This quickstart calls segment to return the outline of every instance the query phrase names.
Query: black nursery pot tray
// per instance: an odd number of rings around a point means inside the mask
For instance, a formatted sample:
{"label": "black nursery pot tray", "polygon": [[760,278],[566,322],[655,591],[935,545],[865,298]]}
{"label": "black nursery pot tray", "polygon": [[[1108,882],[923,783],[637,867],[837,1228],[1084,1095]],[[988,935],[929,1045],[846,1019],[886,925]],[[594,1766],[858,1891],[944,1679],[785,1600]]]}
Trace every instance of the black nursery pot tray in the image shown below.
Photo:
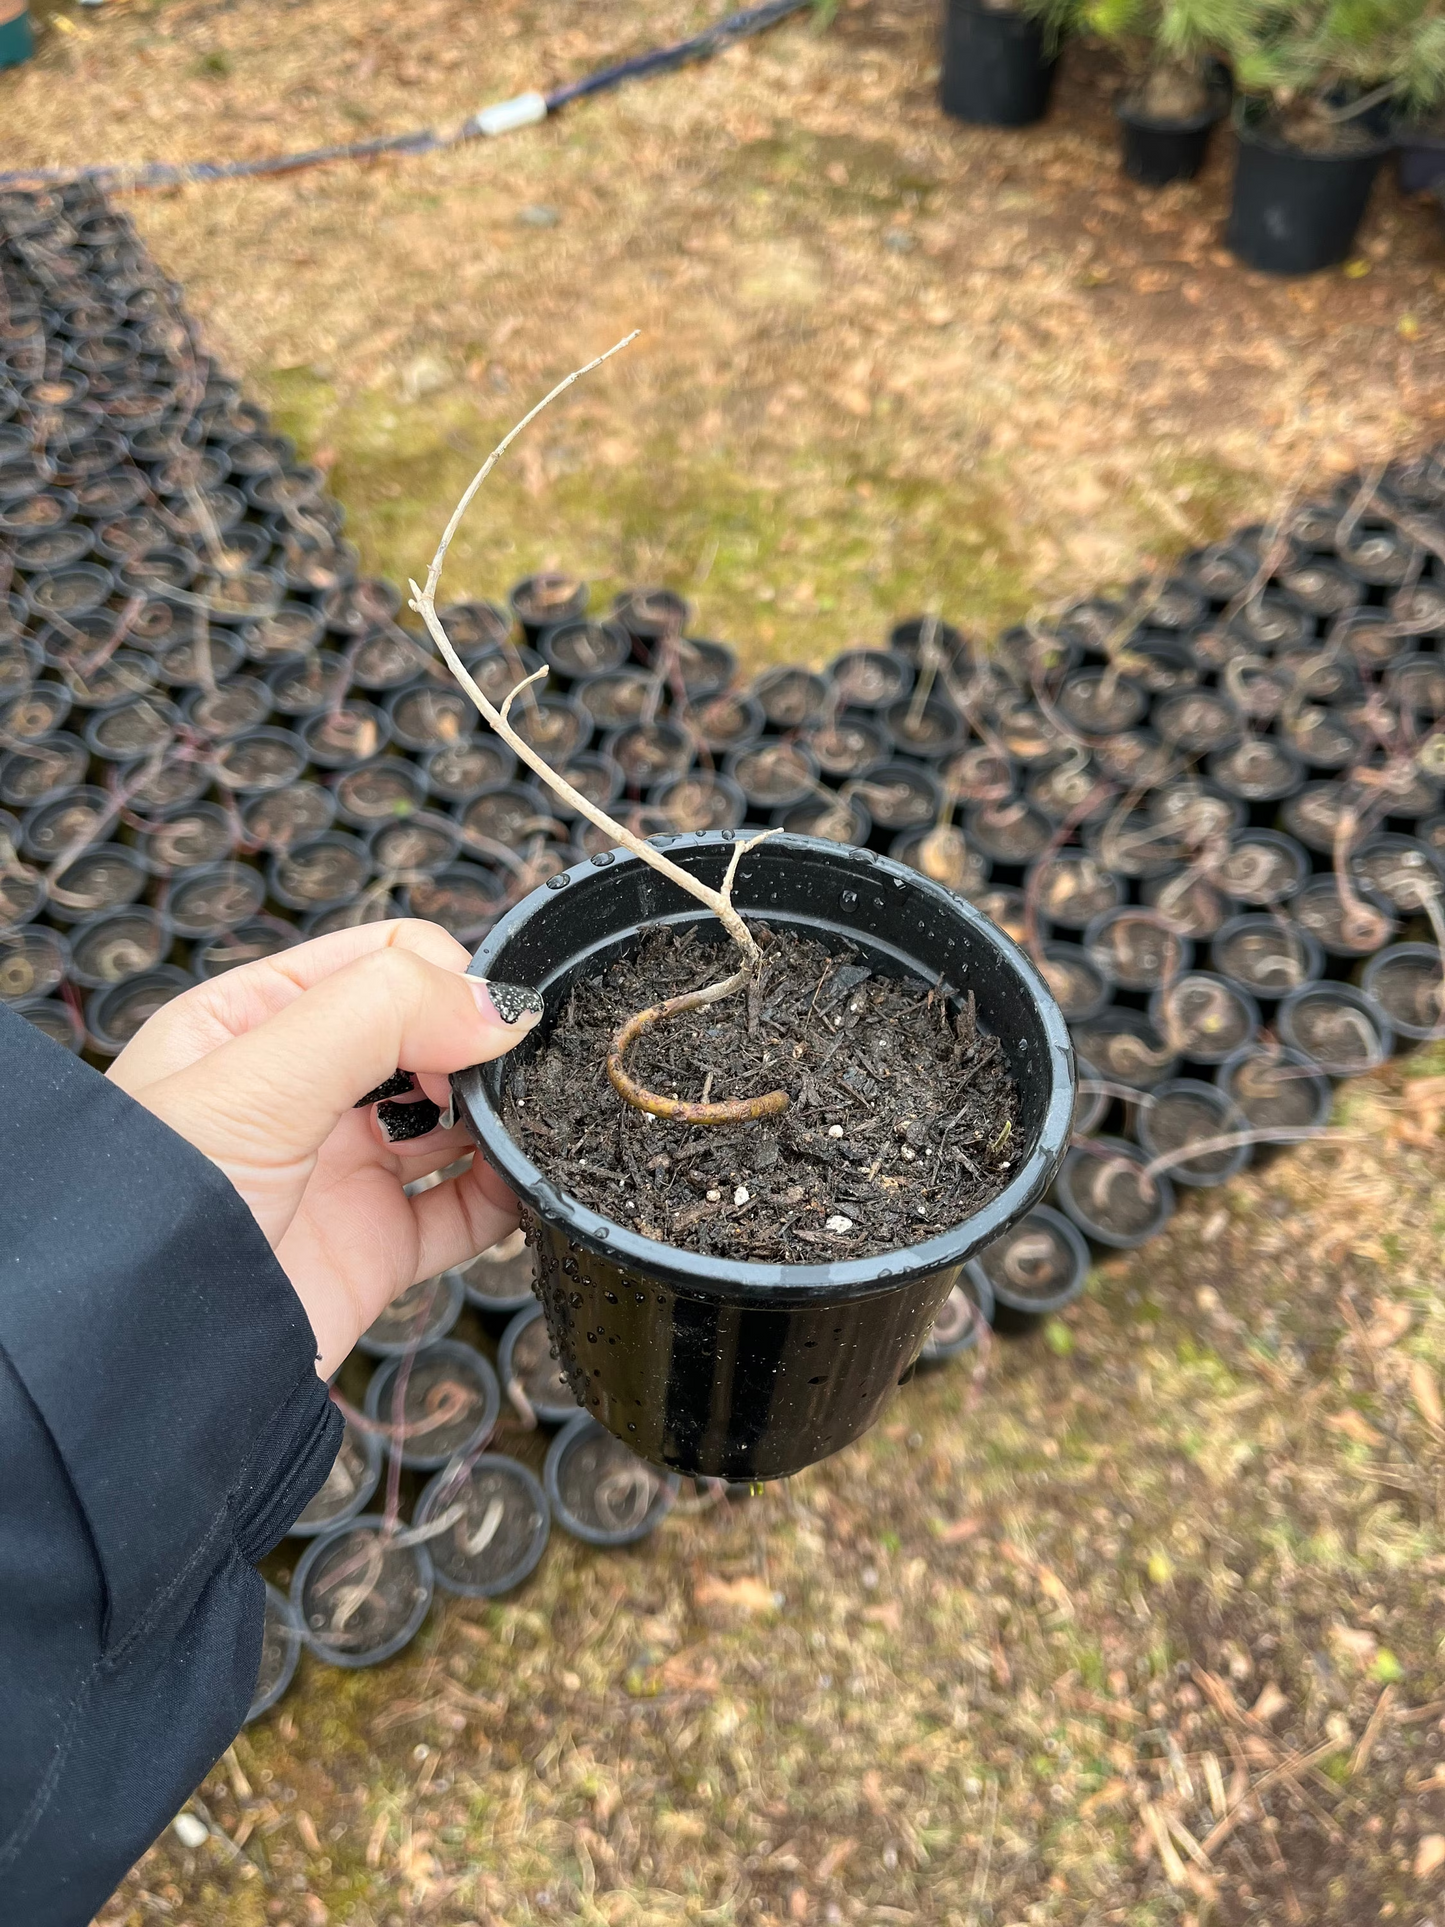
{"label": "black nursery pot tray", "polygon": [[[1040,1199],[1065,1151],[1074,1102],[1074,1063],[1063,1019],[1034,967],[984,916],[942,887],[866,851],[791,836],[772,839],[742,860],[734,893],[738,910],[837,950],[854,946],[880,974],[939,981],[974,995],[981,1027],[998,1038],[1019,1092],[1019,1153],[1013,1177],[1003,1191],[975,1215],[924,1242],[874,1258],[815,1265],[756,1264],[702,1255],[643,1237],[560,1192],[507,1133],[500,1115],[508,1064],[473,1067],[452,1079],[458,1103],[483,1152],[522,1201],[548,1326],[580,1405],[642,1458],[677,1471],[742,1481],[786,1476],[840,1449],[868,1428],[917,1356],[964,1263]],[[713,926],[711,914],[635,857],[608,852],[551,880],[501,920],[472,961],[473,974],[537,987],[554,1021],[574,985],[633,948],[643,928]],[[719,834],[659,839],[669,857],[715,887],[721,883],[734,838]]]}

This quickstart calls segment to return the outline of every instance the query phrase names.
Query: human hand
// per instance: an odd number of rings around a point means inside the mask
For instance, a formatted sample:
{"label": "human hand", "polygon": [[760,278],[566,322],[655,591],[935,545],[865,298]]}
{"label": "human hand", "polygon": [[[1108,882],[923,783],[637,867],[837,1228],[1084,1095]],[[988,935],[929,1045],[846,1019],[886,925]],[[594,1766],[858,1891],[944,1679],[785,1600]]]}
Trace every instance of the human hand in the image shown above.
{"label": "human hand", "polygon": [[[317,1338],[320,1372],[328,1377],[390,1300],[417,1280],[465,1262],[507,1234],[518,1221],[513,1198],[479,1155],[467,1172],[408,1198],[402,1186],[440,1169],[474,1147],[463,1126],[437,1129],[438,1107],[449,1104],[448,1072],[503,1055],[536,1023],[541,1003],[530,993],[498,985],[496,1002],[483,982],[463,976],[469,953],[439,926],[406,918],[334,932],[194,987],[156,1012],[110,1066],[110,1079],[208,1157],[229,1178],[256,1218],[301,1299]],[[393,1077],[399,1065],[414,1073],[423,1094],[357,1110],[357,1103]]]}

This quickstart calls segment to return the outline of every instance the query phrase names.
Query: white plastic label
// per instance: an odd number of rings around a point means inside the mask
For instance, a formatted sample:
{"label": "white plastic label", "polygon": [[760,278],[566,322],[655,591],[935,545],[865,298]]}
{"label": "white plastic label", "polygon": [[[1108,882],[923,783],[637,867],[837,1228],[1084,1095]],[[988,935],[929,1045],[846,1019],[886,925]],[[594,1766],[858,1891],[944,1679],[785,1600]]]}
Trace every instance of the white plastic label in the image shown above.
{"label": "white plastic label", "polygon": [[477,114],[474,125],[483,136],[493,137],[545,120],[547,113],[546,99],[540,92],[529,92],[486,108]]}

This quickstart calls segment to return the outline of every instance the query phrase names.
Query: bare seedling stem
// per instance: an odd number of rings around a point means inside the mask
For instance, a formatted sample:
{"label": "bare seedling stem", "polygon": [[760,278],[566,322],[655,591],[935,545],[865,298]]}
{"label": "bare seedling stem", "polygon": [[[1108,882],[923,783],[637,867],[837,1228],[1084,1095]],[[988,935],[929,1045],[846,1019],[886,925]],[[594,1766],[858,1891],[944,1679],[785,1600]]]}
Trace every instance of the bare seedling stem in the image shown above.
{"label": "bare seedling stem", "polygon": [[741,968],[719,984],[651,1008],[629,1019],[614,1037],[608,1058],[609,1077],[625,1102],[658,1116],[683,1117],[690,1123],[729,1123],[743,1117],[770,1115],[787,1108],[788,1095],[780,1090],[737,1109],[736,1101],[685,1105],[644,1092],[621,1067],[624,1051],[640,1031],[663,1017],[731,996],[743,988],[761,964],[761,954],[753,936],[732,904],[731,895],[740,857],[762,839],[756,837],[735,847],[720,890],[711,889],[581,794],[515,731],[509,720],[511,703],[548,671],[543,669],[519,683],[496,708],[462,663],[437,614],[435,598],[448,548],[469,505],[501,456],[529,423],[576,381],[631,344],[641,330],[635,330],[600,356],[566,376],[503,437],[464,491],[444,531],[421,588],[411,580],[411,607],[419,614],[453,676],[494,731],[551,790],[594,826],[709,909],[744,955]]}

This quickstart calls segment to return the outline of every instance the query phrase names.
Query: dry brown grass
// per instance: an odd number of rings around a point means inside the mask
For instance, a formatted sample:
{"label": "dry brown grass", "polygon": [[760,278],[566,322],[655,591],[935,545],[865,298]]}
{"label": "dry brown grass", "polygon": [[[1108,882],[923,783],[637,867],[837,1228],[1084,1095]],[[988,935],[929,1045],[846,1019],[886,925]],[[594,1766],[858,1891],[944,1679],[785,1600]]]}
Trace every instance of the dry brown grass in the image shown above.
{"label": "dry brown grass", "polygon": [[[424,560],[472,462],[556,376],[639,324],[640,346],[521,452],[458,551],[459,582],[495,593],[545,557],[566,558],[605,585],[652,575],[699,587],[706,625],[759,655],[826,655],[930,597],[985,631],[1038,596],[1091,590],[1267,504],[1308,452],[1325,472],[1421,441],[1445,414],[1445,250],[1428,214],[1382,185],[1354,277],[1282,284],[1239,272],[1219,251],[1228,143],[1203,182],[1152,196],[1119,180],[1103,58],[1076,50],[1049,126],[1023,135],[957,128],[935,112],[934,0],[863,0],[824,35],[795,22],[704,67],[595,100],[536,130],[440,155],[136,198],[137,218],[206,321],[218,347],[330,463],[370,561],[402,580]],[[458,120],[482,102],[575,75],[716,15],[695,1],[517,4],[112,0],[98,16],[74,14],[37,66],[0,79],[6,162],[251,154]]]}
{"label": "dry brown grass", "polygon": [[406,1658],[374,1674],[342,1675],[308,1662],[279,1712],[243,1738],[202,1789],[207,1812],[229,1840],[188,1856],[168,1835],[103,1916],[109,1927],[167,1920],[199,1927],[606,1922],[608,1927],[776,1927],[780,1923],[1080,1924],[1439,1921],[1435,1839],[1445,1832],[1445,1434],[1439,1409],[1445,1338],[1437,1265],[1445,1219],[1445,1052],[1348,1093],[1343,1109],[1364,1142],[1312,1148],[1193,1201],[1148,1253],[1102,1268],[1086,1301],[1030,1342],[998,1342],[977,1379],[961,1367],[913,1383],[872,1438],[779,1490],[671,1521],[641,1549],[603,1556],[558,1539],[522,1596],[494,1606],[447,1603]]}
{"label": "dry brown grass", "polygon": [[[1366,1141],[1305,1151],[1194,1202],[1146,1255],[1103,1268],[1087,1301],[1032,1342],[998,1345],[977,1382],[963,1369],[914,1383],[873,1438],[778,1492],[673,1521],[638,1552],[604,1557],[558,1542],[522,1597],[492,1608],[446,1605],[403,1661],[369,1676],[304,1665],[294,1695],[217,1769],[201,1795],[227,1845],[156,1847],[103,1918],[207,1927],[605,1922],[606,1927],[1184,1922],[1441,1923],[1437,1846],[1445,1834],[1445,1708],[1441,1250],[1445,1060],[1397,1069],[1346,1102]],[[636,323],[647,339],[523,453],[458,551],[456,585],[494,593],[544,558],[582,566],[604,585],[649,575],[699,587],[706,626],[758,656],[821,656],[930,598],[981,630],[1033,601],[1131,576],[1150,557],[1264,511],[1306,453],[1335,469],[1439,434],[1445,254],[1427,216],[1382,187],[1355,274],[1284,285],[1241,274],[1217,253],[1226,159],[1199,184],[1148,197],[1117,181],[1099,59],[1076,51],[1051,125],[1022,137],[951,128],[932,110],[933,7],[849,5],[829,36],[795,25],[706,69],[619,94],[490,148],[137,200],[136,215],[232,362],[328,464],[370,562],[400,577],[422,564],[473,460],[551,379]],[[6,161],[249,153],[438,121],[689,27],[713,9],[676,3],[365,7],[358,2],[111,5],[0,86]]]}

